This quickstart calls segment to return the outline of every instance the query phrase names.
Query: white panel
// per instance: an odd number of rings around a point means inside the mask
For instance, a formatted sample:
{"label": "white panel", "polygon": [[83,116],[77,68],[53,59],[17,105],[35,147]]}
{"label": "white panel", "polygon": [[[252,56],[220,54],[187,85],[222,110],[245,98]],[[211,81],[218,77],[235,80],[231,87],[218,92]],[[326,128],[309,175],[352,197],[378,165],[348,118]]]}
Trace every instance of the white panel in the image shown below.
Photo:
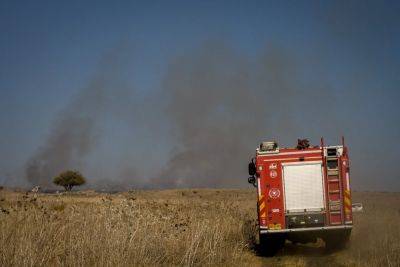
{"label": "white panel", "polygon": [[324,210],[324,200],[323,179],[321,163],[315,163],[311,164],[303,163],[305,164],[285,165],[283,168],[284,191],[285,197],[285,206],[287,212],[302,211],[305,209],[309,211],[316,210]]}

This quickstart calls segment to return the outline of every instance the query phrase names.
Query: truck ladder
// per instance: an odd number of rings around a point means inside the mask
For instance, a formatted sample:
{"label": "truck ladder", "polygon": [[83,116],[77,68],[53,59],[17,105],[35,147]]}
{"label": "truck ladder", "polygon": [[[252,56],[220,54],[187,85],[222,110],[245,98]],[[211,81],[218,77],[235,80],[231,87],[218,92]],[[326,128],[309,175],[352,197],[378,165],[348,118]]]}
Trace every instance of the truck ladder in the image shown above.
{"label": "truck ladder", "polygon": [[327,207],[329,222],[330,225],[338,225],[343,224],[343,213],[342,196],[341,175],[339,169],[339,158],[335,155],[329,155],[329,153],[325,158],[325,162],[327,178],[328,207]]}

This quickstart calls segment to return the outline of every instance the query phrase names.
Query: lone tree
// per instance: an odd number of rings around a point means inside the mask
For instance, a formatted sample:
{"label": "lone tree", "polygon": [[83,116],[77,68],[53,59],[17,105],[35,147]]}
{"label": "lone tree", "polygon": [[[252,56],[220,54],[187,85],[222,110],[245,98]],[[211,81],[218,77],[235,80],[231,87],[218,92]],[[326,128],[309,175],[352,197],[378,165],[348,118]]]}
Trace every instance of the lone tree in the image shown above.
{"label": "lone tree", "polygon": [[77,171],[68,170],[61,173],[53,179],[54,184],[64,187],[66,191],[71,191],[71,190],[73,186],[78,186],[84,184],[86,181],[82,174]]}

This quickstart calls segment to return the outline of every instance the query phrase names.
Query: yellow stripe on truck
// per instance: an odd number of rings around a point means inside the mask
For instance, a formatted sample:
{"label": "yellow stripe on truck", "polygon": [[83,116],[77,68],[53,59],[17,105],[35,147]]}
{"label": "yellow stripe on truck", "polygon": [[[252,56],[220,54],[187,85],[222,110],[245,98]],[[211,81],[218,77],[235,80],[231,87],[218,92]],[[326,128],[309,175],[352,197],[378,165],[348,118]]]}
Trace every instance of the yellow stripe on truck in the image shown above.
{"label": "yellow stripe on truck", "polygon": [[264,209],[265,207],[265,202],[261,202],[260,207],[260,211]]}
{"label": "yellow stripe on truck", "polygon": [[344,211],[346,215],[346,221],[352,220],[350,216],[352,207],[351,202],[350,195],[350,190],[344,190]]}

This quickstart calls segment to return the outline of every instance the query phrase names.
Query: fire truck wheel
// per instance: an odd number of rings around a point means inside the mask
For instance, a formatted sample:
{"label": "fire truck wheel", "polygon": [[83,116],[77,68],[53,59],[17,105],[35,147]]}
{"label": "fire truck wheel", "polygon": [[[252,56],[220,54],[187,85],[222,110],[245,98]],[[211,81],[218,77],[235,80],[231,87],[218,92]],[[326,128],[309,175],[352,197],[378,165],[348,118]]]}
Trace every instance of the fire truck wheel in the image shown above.
{"label": "fire truck wheel", "polygon": [[351,228],[350,230],[346,229],[347,230],[335,231],[327,234],[324,239],[325,243],[326,251],[331,252],[342,249],[346,248],[348,244],[351,232]]}
{"label": "fire truck wheel", "polygon": [[264,256],[271,257],[275,255],[281,248],[283,248],[285,241],[285,237],[281,235],[276,234],[272,235],[266,235],[260,234],[259,237],[260,243],[259,250],[260,254]]}

